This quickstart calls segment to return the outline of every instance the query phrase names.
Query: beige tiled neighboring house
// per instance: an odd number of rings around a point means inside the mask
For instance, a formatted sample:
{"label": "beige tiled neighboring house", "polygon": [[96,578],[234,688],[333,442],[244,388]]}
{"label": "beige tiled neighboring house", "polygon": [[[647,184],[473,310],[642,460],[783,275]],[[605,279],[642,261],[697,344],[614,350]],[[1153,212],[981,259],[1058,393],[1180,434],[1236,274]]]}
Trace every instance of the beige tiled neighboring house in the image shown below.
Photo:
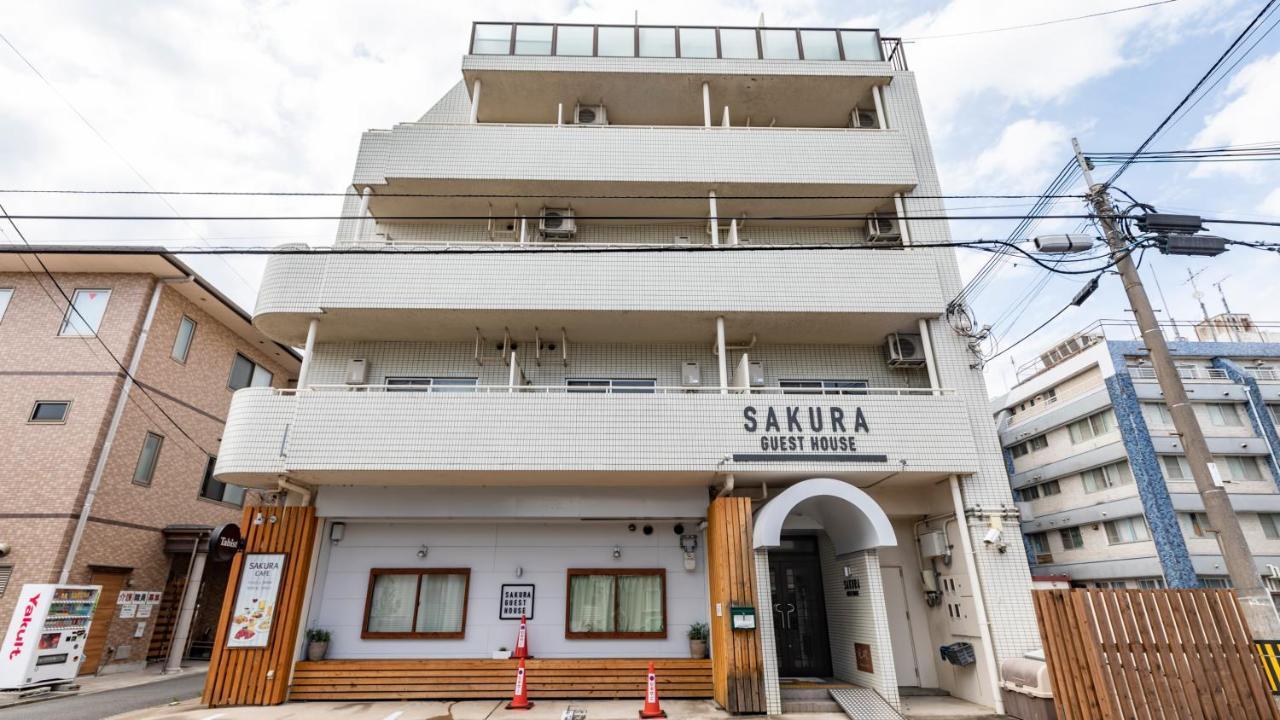
{"label": "beige tiled neighboring house", "polygon": [[[159,249],[135,249],[123,256],[96,247],[0,247],[0,521],[0,541],[11,548],[0,560],[0,616],[6,624],[23,583],[101,583],[104,591],[89,638],[82,674],[134,668],[167,655],[183,581],[211,527],[240,518],[243,491],[205,480],[218,449],[233,388],[245,378],[286,388],[297,376],[300,360],[293,350],[268,339],[252,327],[247,314],[173,256]],[[196,655],[214,629],[227,568],[208,564],[190,632]],[[144,345],[114,435],[107,441],[126,372],[140,342]],[[106,445],[110,445],[75,554],[68,560],[79,519]],[[161,593],[164,601],[147,609],[116,604],[121,591]],[[143,330],[153,298],[156,304],[149,329]],[[81,313],[69,312],[67,297],[75,301]]]}

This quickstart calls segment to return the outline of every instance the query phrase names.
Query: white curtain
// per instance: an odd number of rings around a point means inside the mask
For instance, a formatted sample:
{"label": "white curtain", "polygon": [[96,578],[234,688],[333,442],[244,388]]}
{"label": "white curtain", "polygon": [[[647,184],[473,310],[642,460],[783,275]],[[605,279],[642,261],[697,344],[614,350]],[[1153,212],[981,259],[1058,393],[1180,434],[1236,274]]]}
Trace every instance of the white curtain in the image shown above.
{"label": "white curtain", "polygon": [[463,630],[463,620],[466,598],[466,576],[461,574],[425,574],[422,579],[419,601],[416,632],[459,632]]}
{"label": "white curtain", "polygon": [[368,622],[368,632],[407,632],[411,629],[415,597],[417,590],[418,576],[405,574],[376,575]]}
{"label": "white curtain", "polygon": [[605,575],[573,575],[570,584],[570,615],[569,631],[574,632],[614,632],[613,614],[615,586],[613,576]]}
{"label": "white curtain", "polygon": [[661,632],[663,628],[663,602],[661,577],[657,575],[634,575],[617,577],[619,595],[617,628],[619,632]]}

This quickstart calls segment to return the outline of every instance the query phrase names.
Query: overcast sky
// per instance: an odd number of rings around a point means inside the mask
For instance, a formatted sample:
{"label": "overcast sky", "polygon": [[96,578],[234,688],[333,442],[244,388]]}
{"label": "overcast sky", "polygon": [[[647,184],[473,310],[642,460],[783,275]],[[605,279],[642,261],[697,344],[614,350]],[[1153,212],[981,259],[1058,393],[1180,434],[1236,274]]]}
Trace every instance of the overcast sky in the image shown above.
{"label": "overcast sky", "polygon": [[[6,46],[0,45],[0,187],[145,189],[196,190],[344,191],[350,181],[360,132],[415,119],[458,80],[472,20],[632,22],[637,6],[641,23],[756,25],[762,13],[770,25],[880,27],[885,35],[919,38],[907,46],[907,58],[919,81],[945,193],[1037,193],[1070,157],[1070,138],[1077,135],[1087,152],[1133,150],[1263,4],[1260,0],[1181,0],[1131,12],[1028,29],[953,37],[930,37],[1040,22],[1140,4],[1140,0],[1028,0],[707,2],[664,0],[637,2],[533,0],[518,3],[367,0],[360,2],[51,1],[0,5],[0,30],[48,80],[44,82]],[[1236,71],[1157,143],[1160,149],[1280,141],[1280,38],[1279,34],[1263,39]],[[1274,163],[1136,166],[1119,185],[1157,208],[1212,216],[1280,220],[1280,171]],[[1173,318],[1191,320],[1201,313],[1186,282],[1186,270],[1197,272],[1211,314],[1223,308],[1213,283],[1220,281],[1233,310],[1280,321],[1276,306],[1280,256],[1238,249],[1213,260],[1170,259],[1149,252],[1142,271],[1159,308],[1157,278]],[[333,222],[247,223],[65,223],[26,221],[20,225],[30,242],[120,242],[177,245],[271,245],[294,240],[327,245],[334,235]],[[153,197],[79,197],[0,194],[10,213],[211,214],[337,214],[340,203],[330,199],[176,197],[168,205]],[[980,324],[996,323],[996,334],[1009,343],[1044,321],[1078,290],[1080,281],[1055,275],[1041,288],[1041,271],[1022,263],[1004,268],[974,304]],[[1107,277],[1099,294],[987,368],[993,394],[1006,388],[1014,366],[1096,319],[1128,317],[1118,280]],[[261,259],[201,257],[190,262],[239,302],[252,309],[262,265]],[[1013,222],[953,222],[956,239],[1006,237]],[[1026,209],[1012,201],[951,201],[954,212],[1014,213]],[[1216,228],[1220,235],[1280,242],[1280,229]],[[986,259],[982,253],[964,252],[961,265],[970,273]],[[1044,223],[1040,232],[1075,229]],[[18,241],[7,225],[0,242]],[[1082,210],[1068,200],[1062,212]]]}

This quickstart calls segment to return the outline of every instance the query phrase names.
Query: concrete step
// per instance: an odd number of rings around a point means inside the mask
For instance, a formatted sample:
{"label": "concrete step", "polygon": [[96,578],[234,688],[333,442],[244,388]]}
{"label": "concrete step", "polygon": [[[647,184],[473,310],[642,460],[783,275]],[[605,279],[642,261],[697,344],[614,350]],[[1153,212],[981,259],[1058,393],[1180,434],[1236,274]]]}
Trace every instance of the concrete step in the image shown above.
{"label": "concrete step", "polygon": [[789,701],[831,701],[829,688],[823,687],[792,687],[782,686],[781,691],[781,697],[784,702]]}
{"label": "concrete step", "polygon": [[843,712],[841,706],[831,700],[786,700],[784,699],[782,703],[783,712],[788,714],[793,713],[839,713]]}

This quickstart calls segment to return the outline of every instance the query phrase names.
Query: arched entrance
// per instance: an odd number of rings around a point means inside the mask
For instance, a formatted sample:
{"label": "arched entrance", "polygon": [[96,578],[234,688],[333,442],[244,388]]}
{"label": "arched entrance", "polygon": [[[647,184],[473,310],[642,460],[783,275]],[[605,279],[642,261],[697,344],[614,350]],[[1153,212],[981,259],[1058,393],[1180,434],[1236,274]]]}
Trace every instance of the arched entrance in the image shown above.
{"label": "arched entrance", "polygon": [[[896,534],[887,515],[872,497],[849,483],[826,477],[797,482],[756,511],[752,539],[761,572],[759,580],[761,631],[774,638],[772,650],[765,648],[766,677],[792,678],[797,680],[832,679],[873,689],[895,708],[899,702],[878,553],[880,548],[897,546]],[[781,696],[780,686],[766,686],[766,695]],[[768,673],[770,664],[777,673]]]}

